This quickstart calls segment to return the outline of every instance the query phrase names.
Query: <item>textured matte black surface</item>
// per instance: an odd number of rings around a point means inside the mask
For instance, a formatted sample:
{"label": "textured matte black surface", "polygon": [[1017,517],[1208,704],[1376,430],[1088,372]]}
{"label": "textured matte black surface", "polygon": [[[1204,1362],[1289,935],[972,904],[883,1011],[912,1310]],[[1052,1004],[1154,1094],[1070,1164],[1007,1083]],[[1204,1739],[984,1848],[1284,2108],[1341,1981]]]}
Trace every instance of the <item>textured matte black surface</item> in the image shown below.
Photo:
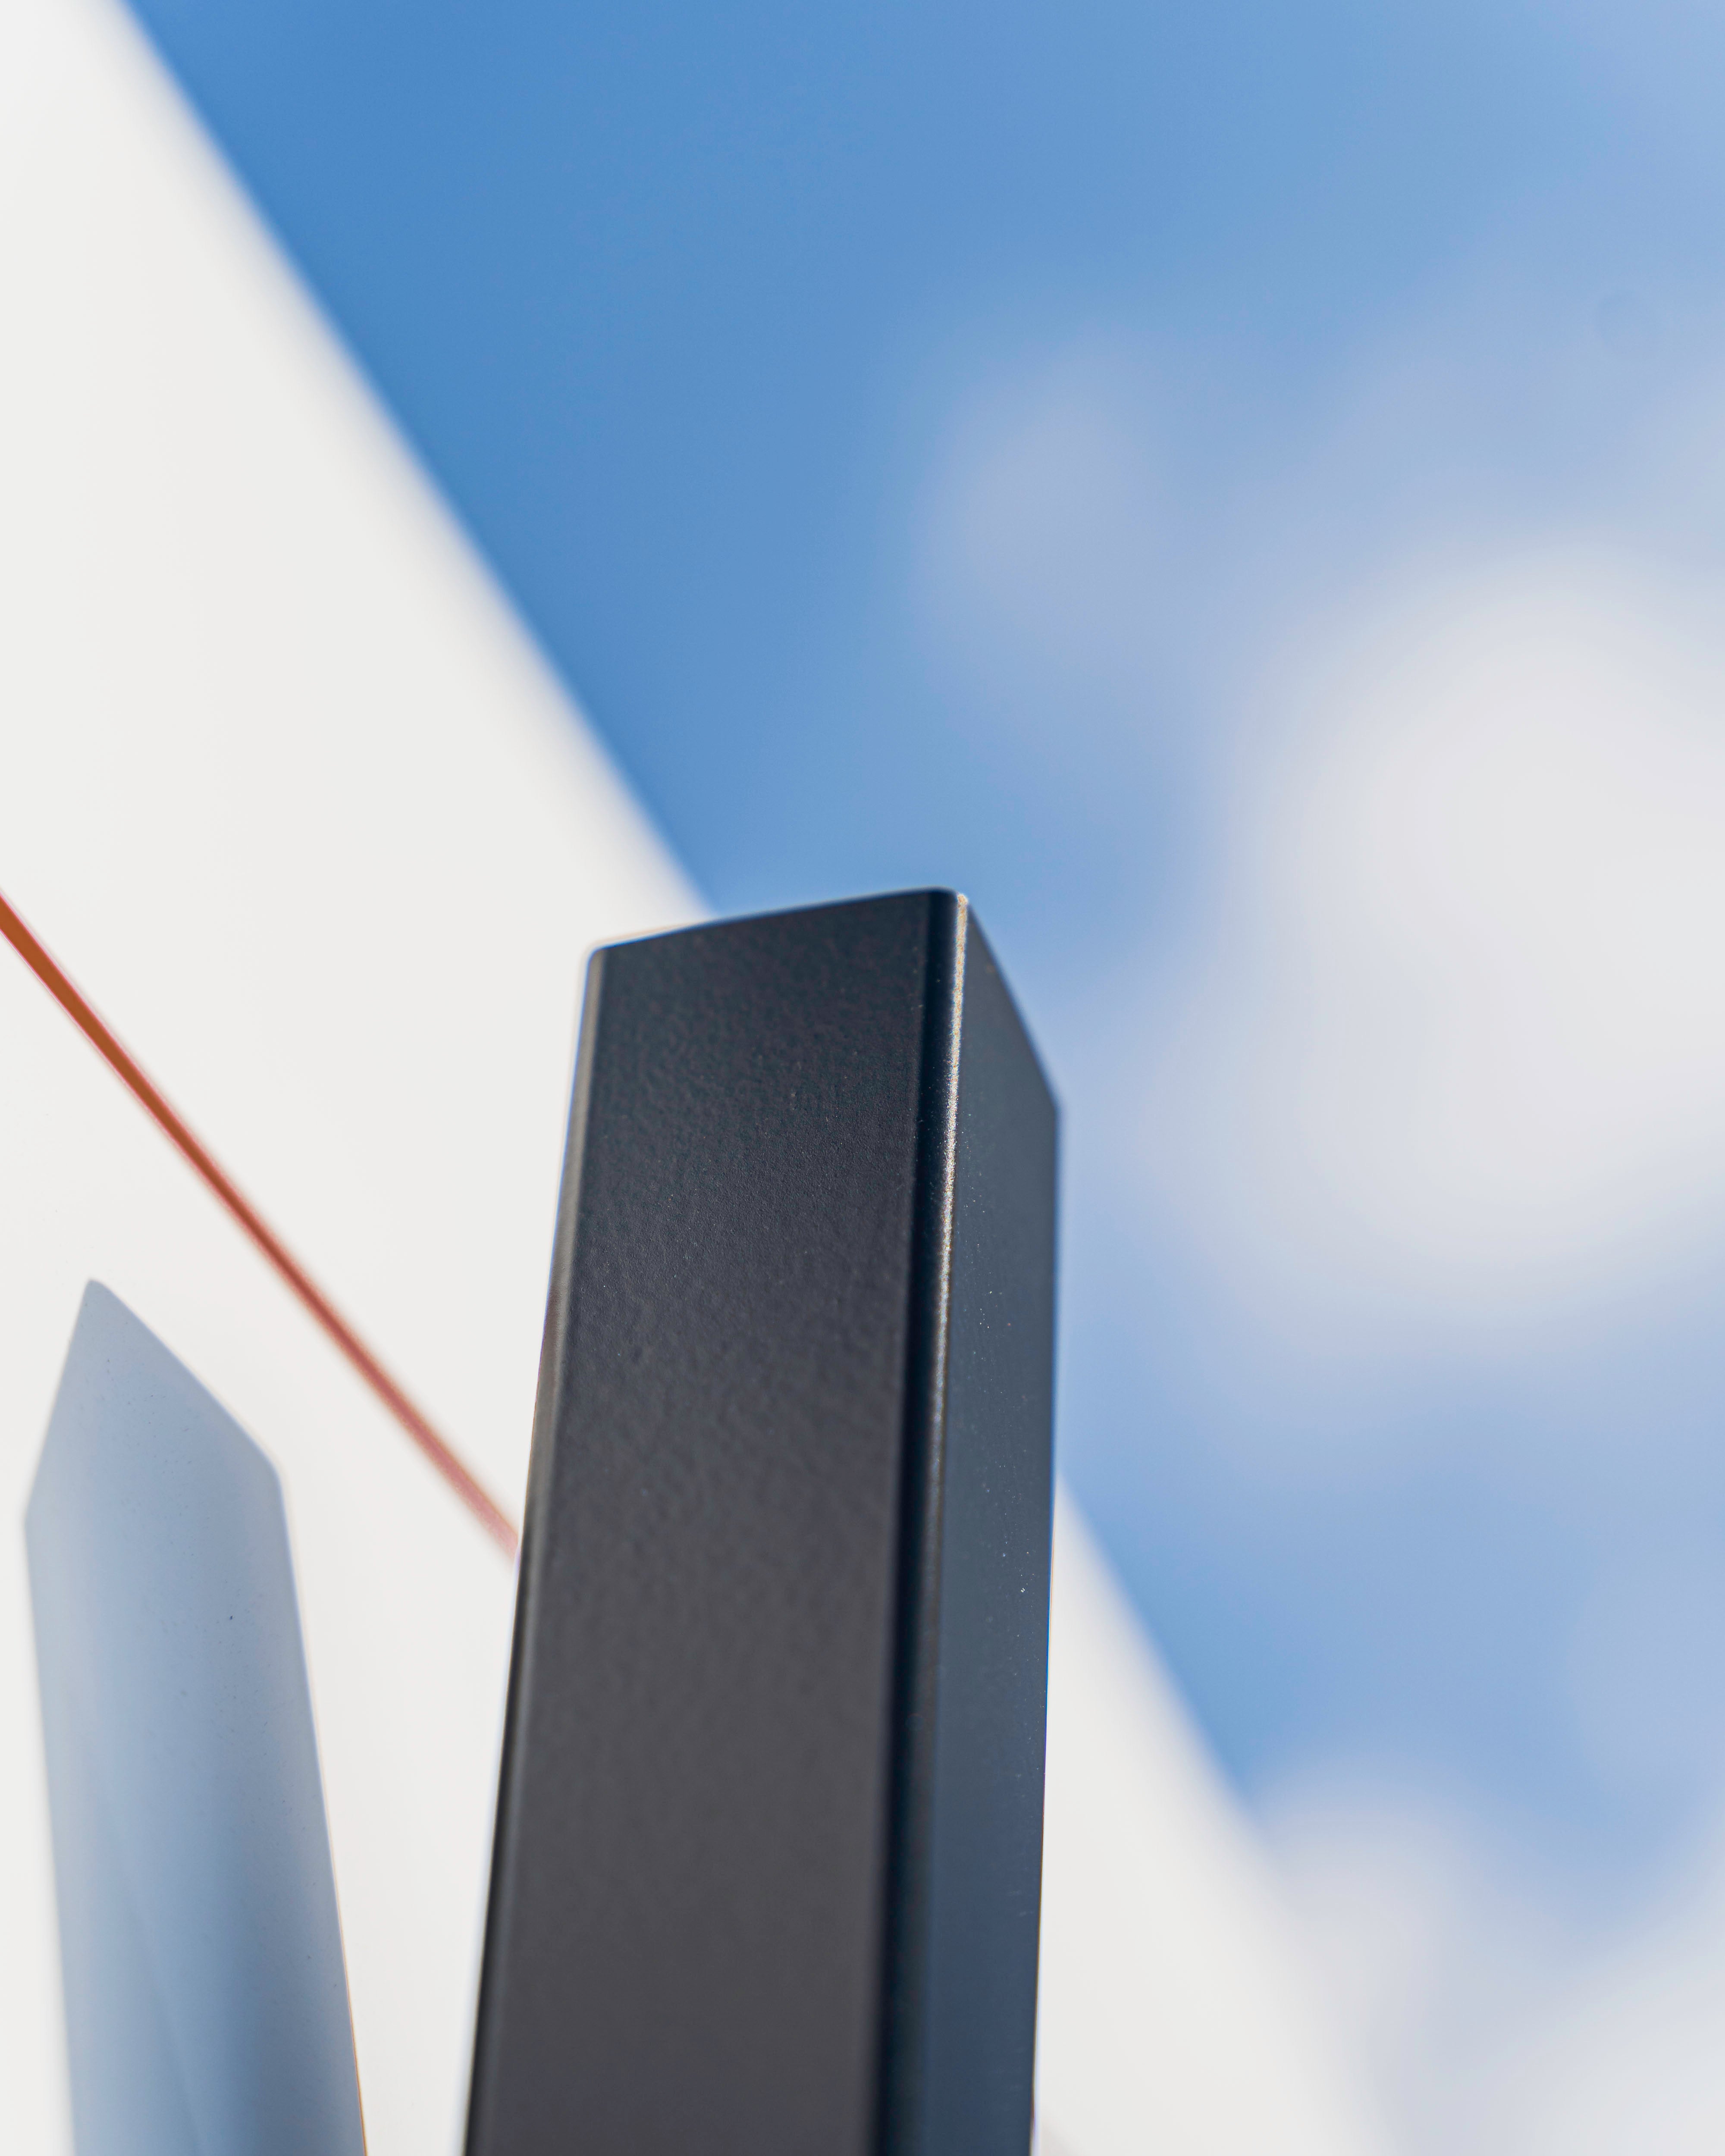
{"label": "textured matte black surface", "polygon": [[469,2156],[1022,2156],[1029,2143],[1039,1886],[1050,1520],[1055,1112],[1032,1051],[963,901],[926,892],[700,929],[600,952],[589,978],[540,1383],[469,2129]]}

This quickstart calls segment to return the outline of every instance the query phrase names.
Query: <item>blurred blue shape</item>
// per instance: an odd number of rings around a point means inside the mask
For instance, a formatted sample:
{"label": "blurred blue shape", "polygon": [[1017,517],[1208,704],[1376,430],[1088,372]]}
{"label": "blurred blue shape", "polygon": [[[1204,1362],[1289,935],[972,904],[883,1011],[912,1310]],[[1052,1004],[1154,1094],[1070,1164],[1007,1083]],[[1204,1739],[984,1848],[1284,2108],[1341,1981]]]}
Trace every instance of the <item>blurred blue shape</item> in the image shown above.
{"label": "blurred blue shape", "polygon": [[91,1282],[83,1298],[26,1516],[51,1808],[74,2127],[80,2156],[363,2156],[363,2132],[331,1862],[282,1493],[275,1468],[223,1409],[110,1291]]}

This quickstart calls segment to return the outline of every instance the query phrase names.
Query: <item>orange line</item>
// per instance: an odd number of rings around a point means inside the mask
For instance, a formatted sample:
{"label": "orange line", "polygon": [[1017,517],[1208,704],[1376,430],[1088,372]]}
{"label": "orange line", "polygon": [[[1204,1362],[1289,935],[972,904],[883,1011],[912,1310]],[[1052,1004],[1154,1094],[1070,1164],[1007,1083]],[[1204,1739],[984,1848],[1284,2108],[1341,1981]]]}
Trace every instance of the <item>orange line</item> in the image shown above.
{"label": "orange line", "polygon": [[0,930],[274,1267],[298,1299],[508,1558],[513,1560],[519,1549],[520,1531],[344,1318],[124,1047],[1,893]]}

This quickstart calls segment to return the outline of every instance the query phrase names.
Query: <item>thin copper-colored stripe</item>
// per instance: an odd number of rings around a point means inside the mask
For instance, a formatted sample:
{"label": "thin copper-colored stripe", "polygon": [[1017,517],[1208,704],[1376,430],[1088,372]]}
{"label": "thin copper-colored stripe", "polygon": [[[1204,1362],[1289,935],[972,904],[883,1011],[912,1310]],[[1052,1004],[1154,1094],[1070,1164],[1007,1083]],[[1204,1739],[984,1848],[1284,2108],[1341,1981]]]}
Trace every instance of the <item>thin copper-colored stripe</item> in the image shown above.
{"label": "thin copper-colored stripe", "polygon": [[440,1435],[252,1205],[1,893],[0,930],[284,1280],[287,1286],[507,1557],[513,1560],[519,1549],[519,1529]]}

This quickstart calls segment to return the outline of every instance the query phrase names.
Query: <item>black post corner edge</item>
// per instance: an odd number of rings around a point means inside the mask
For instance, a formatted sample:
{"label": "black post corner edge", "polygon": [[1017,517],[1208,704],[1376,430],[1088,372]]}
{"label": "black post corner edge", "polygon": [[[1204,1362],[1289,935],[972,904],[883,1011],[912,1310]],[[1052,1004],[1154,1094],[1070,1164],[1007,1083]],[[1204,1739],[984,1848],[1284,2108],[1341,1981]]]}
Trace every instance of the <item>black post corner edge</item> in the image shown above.
{"label": "black post corner edge", "polygon": [[1025,2156],[1032,2112],[1050,1520],[1056,1111],[1009,993],[964,900],[923,891],[721,924],[609,947],[593,958],[583,1024],[536,1418],[468,2127],[467,2156]]}

